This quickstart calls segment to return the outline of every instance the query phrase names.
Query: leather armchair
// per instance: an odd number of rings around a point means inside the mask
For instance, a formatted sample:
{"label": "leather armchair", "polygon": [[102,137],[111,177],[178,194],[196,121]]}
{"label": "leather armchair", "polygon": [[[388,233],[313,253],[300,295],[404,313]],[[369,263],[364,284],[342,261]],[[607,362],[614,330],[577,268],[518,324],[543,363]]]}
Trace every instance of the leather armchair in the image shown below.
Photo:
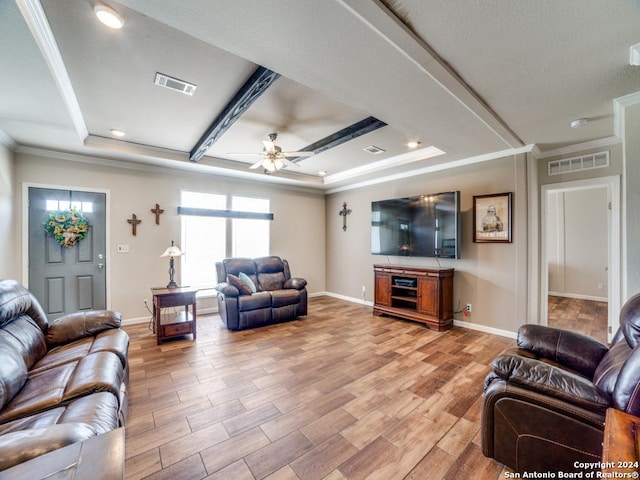
{"label": "leather armchair", "polygon": [[536,325],[524,325],[519,329],[516,348],[494,358],[491,371],[486,377],[482,416],[482,451],[485,456],[495,459],[517,472],[584,472],[585,468],[575,462],[592,463],[601,461],[605,413],[610,407],[638,416],[640,409],[640,293],[627,301],[620,314],[620,327],[609,347],[590,338],[573,332]]}

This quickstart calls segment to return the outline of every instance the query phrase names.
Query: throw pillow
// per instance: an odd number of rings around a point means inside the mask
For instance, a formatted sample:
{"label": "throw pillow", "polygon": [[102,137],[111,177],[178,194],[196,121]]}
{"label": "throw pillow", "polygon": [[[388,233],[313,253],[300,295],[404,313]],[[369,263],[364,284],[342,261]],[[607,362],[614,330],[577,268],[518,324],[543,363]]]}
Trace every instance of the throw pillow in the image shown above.
{"label": "throw pillow", "polygon": [[249,295],[252,293],[251,290],[246,283],[236,276],[228,273],[227,279],[228,283],[237,288],[241,295]]}
{"label": "throw pillow", "polygon": [[257,291],[256,285],[254,283],[249,276],[247,276],[244,272],[240,272],[239,275],[240,280],[241,280],[247,285],[251,292],[252,293],[256,293]]}

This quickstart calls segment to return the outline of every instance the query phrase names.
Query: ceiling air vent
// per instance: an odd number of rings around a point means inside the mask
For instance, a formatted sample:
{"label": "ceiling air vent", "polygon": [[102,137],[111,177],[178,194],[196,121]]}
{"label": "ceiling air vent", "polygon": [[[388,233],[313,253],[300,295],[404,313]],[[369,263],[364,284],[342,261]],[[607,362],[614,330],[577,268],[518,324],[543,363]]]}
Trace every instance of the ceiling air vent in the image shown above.
{"label": "ceiling air vent", "polygon": [[604,168],[609,166],[609,151],[603,152],[565,159],[552,161],[548,162],[548,176],[559,175],[584,170],[588,170],[600,168]]}
{"label": "ceiling air vent", "polygon": [[385,150],[375,146],[371,145],[363,149],[363,150],[368,152],[372,154],[379,154],[385,152]]}
{"label": "ceiling air vent", "polygon": [[196,85],[177,79],[168,76],[160,73],[156,73],[154,84],[185,94],[189,95],[193,95],[196,89]]}

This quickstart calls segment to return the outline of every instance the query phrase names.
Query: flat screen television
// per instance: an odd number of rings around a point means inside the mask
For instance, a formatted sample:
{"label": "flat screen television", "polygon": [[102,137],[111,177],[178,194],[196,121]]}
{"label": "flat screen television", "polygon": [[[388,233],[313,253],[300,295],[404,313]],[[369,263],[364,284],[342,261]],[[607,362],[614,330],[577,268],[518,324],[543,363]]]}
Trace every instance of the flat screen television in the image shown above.
{"label": "flat screen television", "polygon": [[384,200],[372,202],[371,213],[371,253],[375,255],[385,255],[417,257],[460,258],[460,191],[453,191],[442,193]]}

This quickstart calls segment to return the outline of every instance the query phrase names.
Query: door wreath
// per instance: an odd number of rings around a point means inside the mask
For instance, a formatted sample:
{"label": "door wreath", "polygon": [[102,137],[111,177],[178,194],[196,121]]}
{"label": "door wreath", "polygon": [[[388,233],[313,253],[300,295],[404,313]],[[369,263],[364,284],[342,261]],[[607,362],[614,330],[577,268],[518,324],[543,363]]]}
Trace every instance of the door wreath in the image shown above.
{"label": "door wreath", "polygon": [[64,247],[71,248],[78,242],[85,238],[88,232],[88,222],[81,212],[74,209],[50,212],[49,217],[43,224],[46,232],[52,234],[57,242]]}

